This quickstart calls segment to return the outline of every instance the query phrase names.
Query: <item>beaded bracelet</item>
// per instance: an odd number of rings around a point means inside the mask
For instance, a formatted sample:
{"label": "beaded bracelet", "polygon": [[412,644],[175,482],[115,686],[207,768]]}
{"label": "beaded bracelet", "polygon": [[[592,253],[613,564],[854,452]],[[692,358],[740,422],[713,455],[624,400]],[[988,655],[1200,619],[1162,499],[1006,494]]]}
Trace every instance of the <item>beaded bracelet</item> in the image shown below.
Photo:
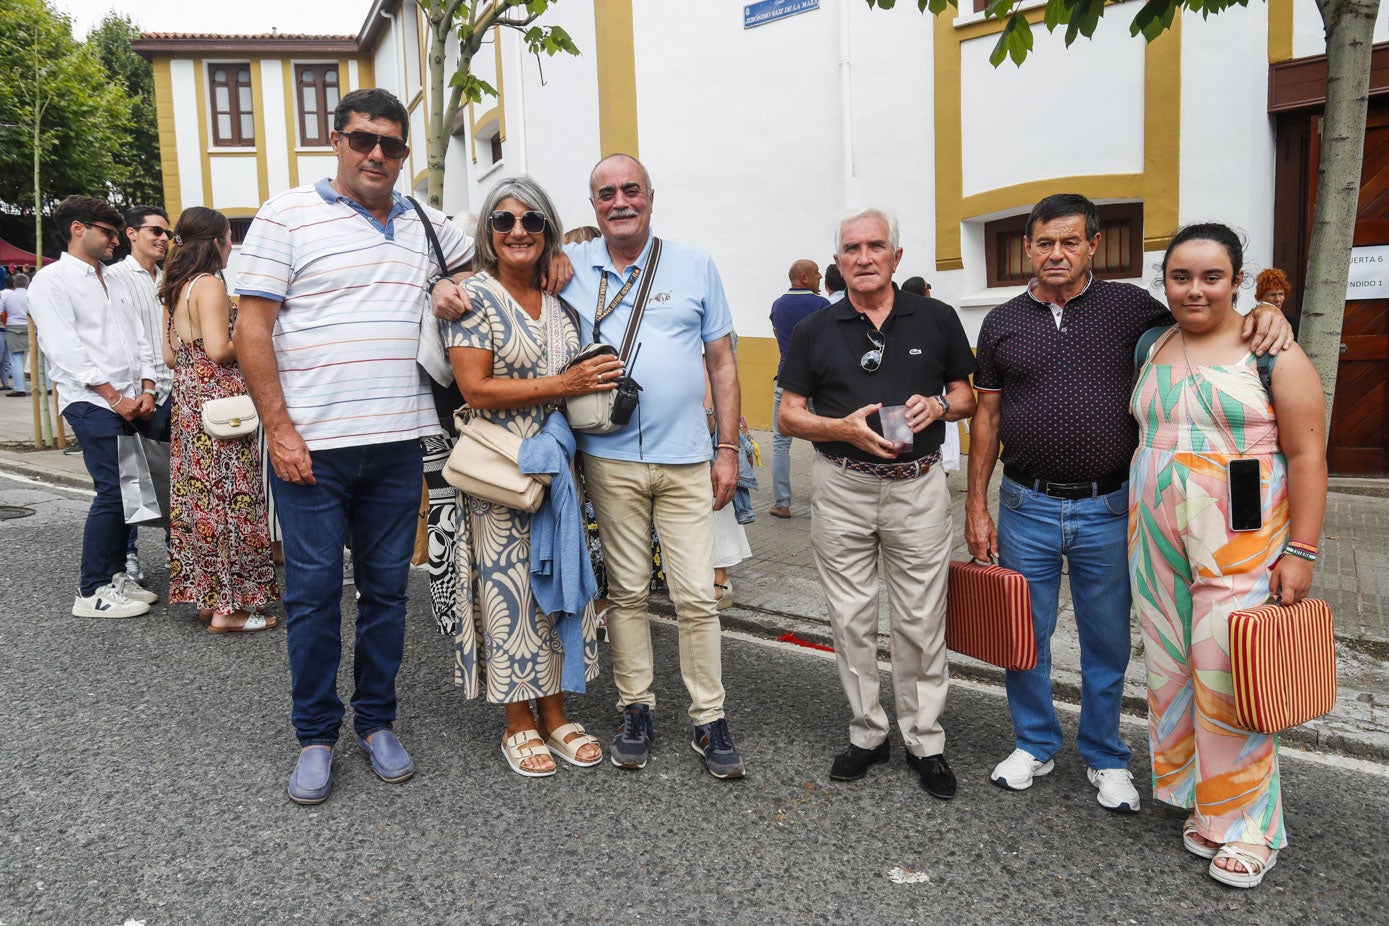
{"label": "beaded bracelet", "polygon": [[1290,555],[1309,561],[1314,562],[1318,559],[1318,554],[1307,550],[1290,543],[1284,547],[1283,554]]}

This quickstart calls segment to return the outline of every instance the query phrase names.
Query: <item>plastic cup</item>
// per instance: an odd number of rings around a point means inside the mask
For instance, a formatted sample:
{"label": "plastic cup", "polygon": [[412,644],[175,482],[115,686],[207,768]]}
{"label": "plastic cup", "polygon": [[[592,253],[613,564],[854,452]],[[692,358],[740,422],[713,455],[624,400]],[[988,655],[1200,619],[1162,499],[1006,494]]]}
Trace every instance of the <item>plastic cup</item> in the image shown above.
{"label": "plastic cup", "polygon": [[894,445],[894,450],[901,452],[911,449],[914,442],[914,434],[908,422],[908,413],[905,405],[883,407],[879,413],[883,431],[883,436]]}

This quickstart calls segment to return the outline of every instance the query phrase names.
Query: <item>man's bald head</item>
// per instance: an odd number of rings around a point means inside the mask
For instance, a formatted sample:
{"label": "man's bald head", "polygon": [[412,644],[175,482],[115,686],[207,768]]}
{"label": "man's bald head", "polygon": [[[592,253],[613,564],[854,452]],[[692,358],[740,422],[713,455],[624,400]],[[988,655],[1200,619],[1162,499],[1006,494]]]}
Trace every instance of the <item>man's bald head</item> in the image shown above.
{"label": "man's bald head", "polygon": [[603,157],[593,168],[590,175],[590,191],[592,196],[596,191],[596,178],[601,169],[615,160],[627,161],[641,171],[647,195],[653,191],[649,172],[641,162],[636,157],[623,153],[615,153]]}
{"label": "man's bald head", "polygon": [[791,266],[788,273],[788,277],[792,288],[809,290],[818,293],[821,280],[821,276],[818,266],[814,261],[807,259],[797,259]]}

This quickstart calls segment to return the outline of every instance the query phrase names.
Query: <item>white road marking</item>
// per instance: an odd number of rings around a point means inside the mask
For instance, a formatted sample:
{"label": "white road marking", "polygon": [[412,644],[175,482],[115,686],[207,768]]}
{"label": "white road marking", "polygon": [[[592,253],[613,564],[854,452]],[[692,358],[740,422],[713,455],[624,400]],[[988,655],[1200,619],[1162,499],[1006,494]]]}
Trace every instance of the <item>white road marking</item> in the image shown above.
{"label": "white road marking", "polygon": [[24,484],[33,487],[39,487],[67,492],[87,497],[95,497],[96,493],[92,490],[76,488],[47,482],[34,478],[0,471],[0,478]]}

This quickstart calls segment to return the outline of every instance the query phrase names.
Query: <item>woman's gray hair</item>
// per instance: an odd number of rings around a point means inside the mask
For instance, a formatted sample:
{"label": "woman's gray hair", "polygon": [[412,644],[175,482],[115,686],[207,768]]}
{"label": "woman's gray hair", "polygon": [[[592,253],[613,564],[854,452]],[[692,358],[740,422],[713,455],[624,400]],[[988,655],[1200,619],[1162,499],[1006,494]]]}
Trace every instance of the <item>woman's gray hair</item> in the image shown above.
{"label": "woman's gray hair", "polygon": [[488,193],[480,206],[476,228],[474,266],[495,276],[498,263],[498,256],[492,241],[489,217],[503,199],[515,198],[530,210],[542,212],[546,217],[542,252],[536,267],[535,284],[539,286],[540,276],[549,266],[552,259],[562,251],[562,224],[552,200],[539,183],[529,176],[522,175],[501,180]]}
{"label": "woman's gray hair", "polygon": [[842,248],[842,235],[844,226],[850,222],[865,218],[877,218],[885,223],[888,230],[890,247],[894,252],[898,250],[900,238],[898,222],[894,214],[886,210],[874,207],[857,207],[848,209],[841,213],[837,221],[835,237],[835,253],[838,254]]}

